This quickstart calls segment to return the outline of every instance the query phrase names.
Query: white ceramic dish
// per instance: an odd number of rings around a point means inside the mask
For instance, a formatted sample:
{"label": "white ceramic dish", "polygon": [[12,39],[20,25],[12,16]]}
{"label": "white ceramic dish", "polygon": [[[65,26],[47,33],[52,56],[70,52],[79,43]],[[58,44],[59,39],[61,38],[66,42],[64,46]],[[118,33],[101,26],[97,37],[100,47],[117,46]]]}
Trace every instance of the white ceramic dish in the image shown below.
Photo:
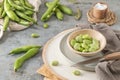
{"label": "white ceramic dish", "polygon": [[[80,56],[80,55],[75,54],[74,57],[72,53],[68,52],[69,51],[66,46],[65,42],[66,38],[65,36],[66,36],[71,32],[77,29],[78,28],[74,28],[72,29],[71,29],[64,31],[53,38],[47,42],[45,46],[44,45],[43,54],[43,58],[44,62],[47,66],[50,71],[51,69],[51,72],[61,78],[63,79],[61,80],[97,80],[97,77],[95,72],[90,72],[82,70],[79,70],[81,73],[81,75],[80,76],[76,76],[72,74],[73,71],[77,69],[78,70],[78,69],[74,67],[71,67],[71,65],[75,64],[75,63],[80,61],[81,60],[85,60],[85,58],[81,57]],[[54,60],[58,60],[60,64],[59,66],[55,67],[51,66],[51,62]]]}

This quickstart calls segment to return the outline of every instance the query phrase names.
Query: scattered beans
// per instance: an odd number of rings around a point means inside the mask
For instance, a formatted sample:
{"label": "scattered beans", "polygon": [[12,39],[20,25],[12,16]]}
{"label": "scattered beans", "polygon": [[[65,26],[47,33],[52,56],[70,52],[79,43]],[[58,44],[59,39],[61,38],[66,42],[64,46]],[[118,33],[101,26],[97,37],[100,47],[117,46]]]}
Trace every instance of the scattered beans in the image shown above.
{"label": "scattered beans", "polygon": [[59,64],[60,63],[56,60],[52,61],[51,65],[54,66],[58,66]]}
{"label": "scattered beans", "polygon": [[50,26],[46,23],[44,23],[43,26],[44,28],[48,28]]}
{"label": "scattered beans", "polygon": [[80,71],[76,70],[74,72],[73,70],[73,74],[76,76],[79,76],[80,75]]}
{"label": "scattered beans", "polygon": [[39,36],[39,34],[35,33],[33,33],[32,32],[31,37],[36,38],[40,37]]}

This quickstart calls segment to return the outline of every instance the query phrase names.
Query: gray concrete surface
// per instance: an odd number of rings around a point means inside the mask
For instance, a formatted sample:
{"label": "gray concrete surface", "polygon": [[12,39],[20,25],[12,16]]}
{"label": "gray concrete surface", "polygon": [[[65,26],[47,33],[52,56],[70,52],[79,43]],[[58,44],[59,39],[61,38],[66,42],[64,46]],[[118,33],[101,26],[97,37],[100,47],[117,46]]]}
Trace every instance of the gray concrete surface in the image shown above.
{"label": "gray concrete surface", "polygon": [[[49,28],[48,29],[44,29],[42,26],[43,22],[40,21],[40,18],[43,13],[46,9],[45,5],[43,3],[40,7],[40,9],[38,15],[38,25],[35,25],[31,26],[31,28],[21,31],[17,32],[7,32],[5,33],[3,38],[0,41],[0,80],[43,80],[43,77],[35,72],[41,65],[42,67],[43,61],[41,56],[42,52],[42,48],[40,52],[40,53],[36,55],[36,56],[25,62],[25,64],[21,67],[19,71],[15,73],[13,70],[13,64],[16,58],[22,55],[22,54],[17,55],[13,56],[8,55],[9,51],[14,48],[17,47],[24,45],[35,44],[43,45],[51,38],[56,35],[60,32],[67,29],[72,28],[76,25],[75,24],[81,23],[85,23],[88,24],[89,22],[87,20],[86,14],[89,9],[95,3],[100,1],[98,0],[77,0],[81,3],[76,5],[69,2],[66,1],[68,0],[61,0],[61,3],[65,4],[72,8],[75,12],[77,5],[82,11],[82,16],[81,20],[77,21],[75,20],[73,16],[64,15],[64,20],[62,21],[57,20],[55,16],[51,16],[53,17],[47,22],[49,24]],[[111,27],[111,28],[116,29],[120,29],[120,10],[119,6],[120,4],[119,0],[100,0],[102,1],[107,2],[111,10],[116,13],[118,19],[116,24]],[[37,33],[41,35],[40,36],[39,38],[31,38],[31,36],[29,36],[33,33]],[[50,1],[52,0],[48,0],[46,1]]]}

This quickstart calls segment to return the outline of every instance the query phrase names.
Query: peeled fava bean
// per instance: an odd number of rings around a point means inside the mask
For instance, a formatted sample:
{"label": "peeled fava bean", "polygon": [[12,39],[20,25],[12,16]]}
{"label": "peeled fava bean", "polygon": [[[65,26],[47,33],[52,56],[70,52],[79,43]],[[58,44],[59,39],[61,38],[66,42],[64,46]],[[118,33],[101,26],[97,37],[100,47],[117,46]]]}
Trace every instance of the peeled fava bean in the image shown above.
{"label": "peeled fava bean", "polygon": [[80,46],[80,43],[75,43],[74,48],[75,50],[79,50]]}
{"label": "peeled fava bean", "polygon": [[73,47],[75,45],[76,41],[77,40],[73,39],[70,41],[71,46]]}

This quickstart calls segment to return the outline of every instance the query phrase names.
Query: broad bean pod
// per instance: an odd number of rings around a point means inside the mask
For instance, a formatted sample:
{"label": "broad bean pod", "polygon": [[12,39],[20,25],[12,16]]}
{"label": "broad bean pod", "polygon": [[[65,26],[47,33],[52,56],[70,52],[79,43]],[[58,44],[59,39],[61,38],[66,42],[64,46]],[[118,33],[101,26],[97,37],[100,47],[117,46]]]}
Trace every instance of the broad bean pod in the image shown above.
{"label": "broad bean pod", "polygon": [[34,13],[34,11],[27,10],[23,13],[29,16],[32,16]]}
{"label": "broad bean pod", "polygon": [[29,46],[24,46],[16,48],[12,50],[11,50],[9,54],[18,54],[22,52],[25,52],[32,48],[41,48],[41,46],[35,45],[29,45],[31,46],[27,45]]}
{"label": "broad bean pod", "polygon": [[42,14],[41,20],[44,21],[48,20],[53,13],[53,9],[54,11],[57,7],[58,2],[59,4],[59,0],[54,0],[53,2],[53,6],[52,4],[43,15]]}
{"label": "broad bean pod", "polygon": [[10,21],[8,16],[5,16],[4,19],[3,27],[3,31],[6,31],[8,27],[9,23],[9,21]]}
{"label": "broad bean pod", "polygon": [[[57,8],[55,11],[56,16],[59,20],[63,20],[64,15],[63,14],[60,10],[60,9]],[[46,6],[49,7],[53,4],[50,3],[46,3]]]}
{"label": "broad bean pod", "polygon": [[25,8],[16,4],[15,4],[13,0],[8,0],[8,2],[10,5],[11,6],[18,10],[25,11]]}
{"label": "broad bean pod", "polygon": [[8,0],[4,0],[4,9],[8,17],[12,20],[18,22],[20,21],[19,17],[11,10],[11,6],[9,5]]}
{"label": "broad bean pod", "polygon": [[32,22],[36,24],[37,22],[32,18],[21,12],[16,10],[17,11],[15,11],[18,16],[28,21]]}
{"label": "broad bean pod", "polygon": [[64,5],[59,4],[58,8],[63,12],[66,14],[71,15],[73,15],[73,13],[72,9],[71,9],[68,7]]}
{"label": "broad bean pod", "polygon": [[4,9],[1,16],[2,16],[3,19],[6,15],[6,13]]}
{"label": "broad bean pod", "polygon": [[30,8],[33,9],[34,9],[34,6],[31,4],[30,4],[28,0],[25,0],[25,5]]}
{"label": "broad bean pod", "polygon": [[20,19],[19,25],[20,24],[28,27],[34,23],[32,22],[30,22],[23,19]]}
{"label": "broad bean pod", "polygon": [[25,53],[25,54],[17,59],[16,60],[14,64],[14,70],[15,72],[22,66],[25,61],[34,56],[39,52],[39,48],[33,48],[29,50]]}
{"label": "broad bean pod", "polygon": [[33,9],[26,6],[25,4],[25,0],[20,0],[21,3],[24,8],[29,10],[34,11]]}

